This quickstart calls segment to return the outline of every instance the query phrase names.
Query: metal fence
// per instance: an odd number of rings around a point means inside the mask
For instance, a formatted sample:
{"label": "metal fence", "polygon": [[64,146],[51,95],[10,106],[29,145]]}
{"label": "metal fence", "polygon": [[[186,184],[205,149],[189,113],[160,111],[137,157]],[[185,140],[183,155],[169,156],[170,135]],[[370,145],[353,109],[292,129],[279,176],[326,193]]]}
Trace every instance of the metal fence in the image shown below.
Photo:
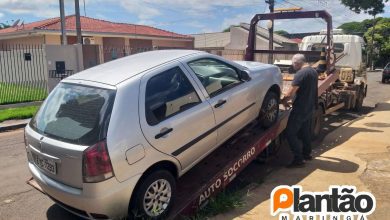
{"label": "metal fence", "polygon": [[171,47],[153,47],[149,45],[139,46],[135,47],[123,45],[82,45],[81,51],[71,45],[62,46],[58,45],[0,45],[0,105],[5,104],[43,100],[54,87],[63,79],[80,71],[79,65],[83,63],[82,68],[86,69],[94,66],[130,55],[153,50],[170,49],[178,49]]}
{"label": "metal fence", "polygon": [[126,56],[144,52],[156,50],[173,49],[182,49],[184,48],[174,47],[159,47],[153,46],[155,47],[149,46],[140,47],[126,46],[121,46],[117,45],[105,46],[99,45],[99,54],[101,58],[101,62],[106,62],[124,57]]}
{"label": "metal fence", "polygon": [[45,54],[44,45],[0,45],[0,104],[5,104],[23,102],[42,100],[47,96],[47,68]]}

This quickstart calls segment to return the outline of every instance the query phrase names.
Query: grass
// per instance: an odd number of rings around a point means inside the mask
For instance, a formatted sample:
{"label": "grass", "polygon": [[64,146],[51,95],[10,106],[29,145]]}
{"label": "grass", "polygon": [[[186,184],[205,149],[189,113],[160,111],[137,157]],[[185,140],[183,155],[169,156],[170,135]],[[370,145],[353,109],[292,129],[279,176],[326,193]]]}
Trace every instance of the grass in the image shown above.
{"label": "grass", "polygon": [[218,214],[223,213],[236,208],[243,207],[244,205],[243,198],[244,194],[245,193],[239,190],[237,191],[225,191],[220,193],[214,198],[210,199],[208,204],[195,215],[193,216],[187,217],[184,219],[191,220],[199,220],[208,219],[208,217],[214,216]]}
{"label": "grass", "polygon": [[[39,101],[45,99],[47,95],[47,91],[42,82],[42,85],[34,85],[27,83],[26,84],[26,85],[21,84],[9,83],[2,83],[4,82],[0,83],[0,104],[6,104],[17,103],[35,101]],[[36,84],[40,84],[38,83],[33,83]]]}
{"label": "grass", "polygon": [[39,107],[40,106],[25,106],[27,107],[12,108],[1,110],[0,111],[0,122],[2,122],[6,120],[15,119],[22,119],[31,118],[37,111]]}

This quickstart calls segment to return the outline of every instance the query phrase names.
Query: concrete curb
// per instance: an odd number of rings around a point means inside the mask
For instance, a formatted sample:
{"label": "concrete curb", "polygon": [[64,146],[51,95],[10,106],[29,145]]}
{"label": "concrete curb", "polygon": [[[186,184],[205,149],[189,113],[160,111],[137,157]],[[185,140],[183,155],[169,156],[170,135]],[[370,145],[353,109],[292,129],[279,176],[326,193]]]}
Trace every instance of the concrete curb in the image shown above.
{"label": "concrete curb", "polygon": [[3,132],[17,129],[22,128],[23,128],[28,124],[26,123],[22,124],[20,124],[12,125],[8,126],[0,127],[0,132]]}
{"label": "concrete curb", "polygon": [[12,104],[0,105],[0,110],[11,108],[15,108],[29,106],[39,106],[41,105],[43,101],[36,101],[34,102],[18,103]]}
{"label": "concrete curb", "polygon": [[16,122],[7,124],[3,122],[4,123],[0,123],[0,133],[2,132],[18,129],[23,128],[29,123],[30,119],[25,119],[23,120],[16,120],[14,121]]}

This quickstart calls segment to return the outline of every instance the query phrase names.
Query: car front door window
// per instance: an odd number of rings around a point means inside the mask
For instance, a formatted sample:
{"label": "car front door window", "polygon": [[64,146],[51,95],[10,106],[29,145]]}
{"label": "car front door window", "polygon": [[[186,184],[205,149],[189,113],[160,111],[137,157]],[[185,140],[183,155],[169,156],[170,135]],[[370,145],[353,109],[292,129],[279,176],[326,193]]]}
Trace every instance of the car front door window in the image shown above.
{"label": "car front door window", "polygon": [[189,66],[196,75],[206,90],[210,97],[216,96],[218,94],[229,89],[242,82],[236,69],[233,67],[220,61],[213,59],[200,59],[188,63]]}

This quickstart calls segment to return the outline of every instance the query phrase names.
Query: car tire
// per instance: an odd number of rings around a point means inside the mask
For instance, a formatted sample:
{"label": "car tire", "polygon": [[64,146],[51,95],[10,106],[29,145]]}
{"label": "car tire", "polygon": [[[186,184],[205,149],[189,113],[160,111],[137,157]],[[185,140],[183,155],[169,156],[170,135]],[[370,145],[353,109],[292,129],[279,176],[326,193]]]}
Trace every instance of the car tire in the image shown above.
{"label": "car tire", "polygon": [[259,122],[262,128],[268,128],[272,126],[276,121],[278,117],[279,111],[279,98],[277,94],[275,92],[269,91],[265,96],[265,97],[262,104],[259,115]]}
{"label": "car tire", "polygon": [[386,79],[383,75],[382,77],[382,83],[385,83],[386,81]]}
{"label": "car tire", "polygon": [[150,174],[141,180],[140,185],[136,188],[134,192],[136,193],[134,199],[130,205],[129,212],[129,219],[162,219],[166,218],[169,213],[171,209],[176,196],[176,182],[174,177],[169,171],[163,170],[158,170]]}
{"label": "car tire", "polygon": [[319,106],[318,109],[316,109],[313,115],[313,117],[311,123],[311,139],[314,140],[318,139],[321,136],[323,124],[324,122],[324,117],[323,110],[321,106]]}

